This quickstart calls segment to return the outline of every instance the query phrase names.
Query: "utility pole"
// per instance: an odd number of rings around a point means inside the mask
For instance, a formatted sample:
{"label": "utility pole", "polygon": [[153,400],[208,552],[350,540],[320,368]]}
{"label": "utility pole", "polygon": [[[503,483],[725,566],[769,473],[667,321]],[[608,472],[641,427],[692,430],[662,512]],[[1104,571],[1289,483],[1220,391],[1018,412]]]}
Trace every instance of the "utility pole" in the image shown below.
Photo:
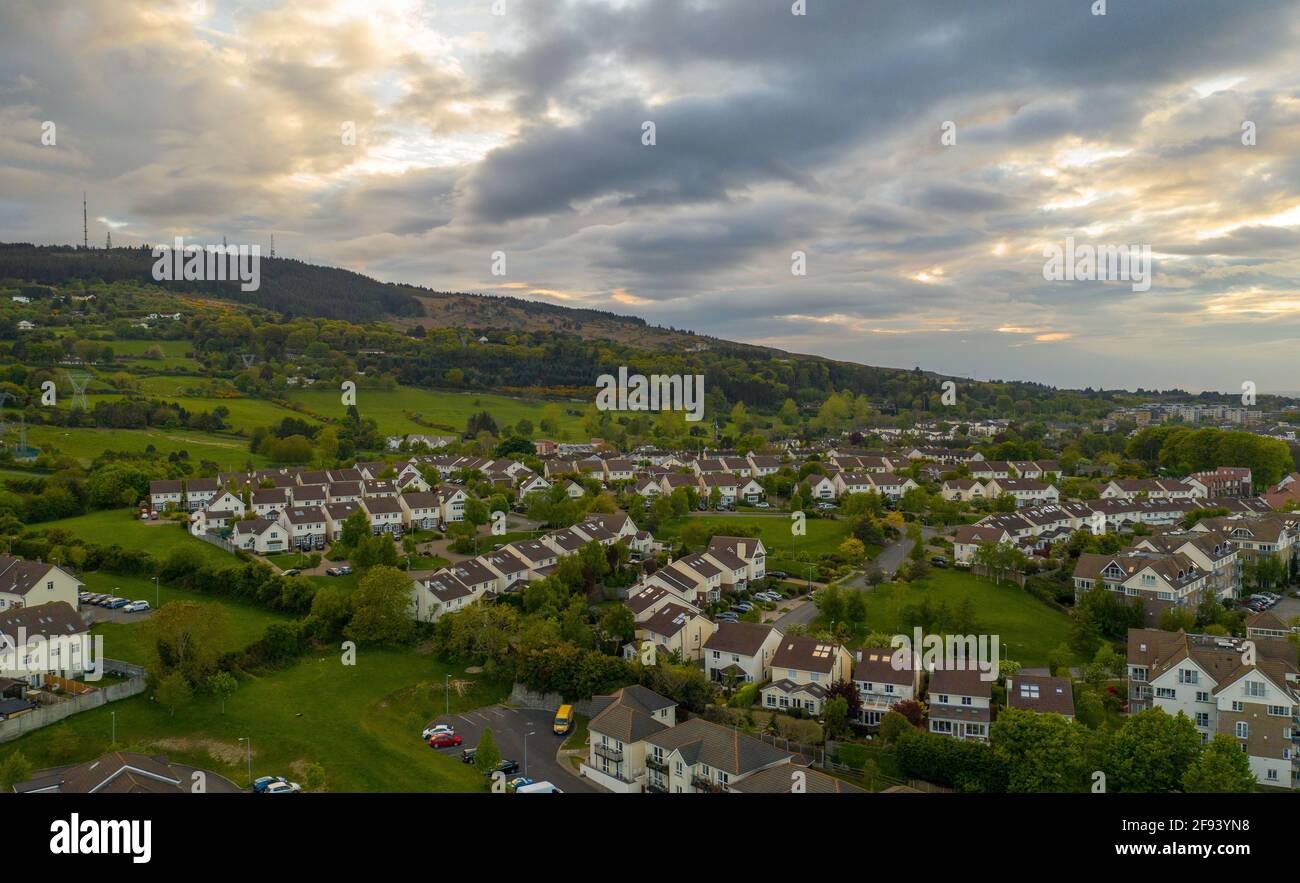
{"label": "utility pole", "polygon": [[88,220],[86,194],[83,190],[83,248],[88,250]]}

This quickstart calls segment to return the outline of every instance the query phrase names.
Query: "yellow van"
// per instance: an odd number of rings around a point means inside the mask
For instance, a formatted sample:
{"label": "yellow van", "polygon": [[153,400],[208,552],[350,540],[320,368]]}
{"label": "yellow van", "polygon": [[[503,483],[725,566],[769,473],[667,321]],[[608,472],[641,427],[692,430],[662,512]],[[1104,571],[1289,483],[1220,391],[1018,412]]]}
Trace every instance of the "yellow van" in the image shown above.
{"label": "yellow van", "polygon": [[558,735],[565,735],[571,730],[573,723],[573,707],[569,704],[563,704],[558,710],[554,719],[553,726],[553,732]]}

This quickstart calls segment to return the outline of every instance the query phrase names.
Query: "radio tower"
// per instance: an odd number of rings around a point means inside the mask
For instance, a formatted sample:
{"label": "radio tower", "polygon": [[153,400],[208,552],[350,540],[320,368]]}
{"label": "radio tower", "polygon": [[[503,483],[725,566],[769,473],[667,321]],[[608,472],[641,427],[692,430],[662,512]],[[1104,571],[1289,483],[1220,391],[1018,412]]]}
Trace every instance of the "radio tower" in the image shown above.
{"label": "radio tower", "polygon": [[88,249],[88,232],[87,211],[86,194],[83,190],[83,248]]}
{"label": "radio tower", "polygon": [[274,238],[273,233],[270,238],[270,257],[274,258],[276,255],[275,249]]}
{"label": "radio tower", "polygon": [[111,230],[106,234],[106,250],[112,250]]}

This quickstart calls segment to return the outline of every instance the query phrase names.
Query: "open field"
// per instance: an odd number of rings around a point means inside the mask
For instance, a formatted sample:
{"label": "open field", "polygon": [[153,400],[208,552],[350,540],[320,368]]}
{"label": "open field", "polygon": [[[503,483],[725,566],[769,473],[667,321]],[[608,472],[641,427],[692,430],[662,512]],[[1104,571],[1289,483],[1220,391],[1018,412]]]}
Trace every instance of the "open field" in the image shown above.
{"label": "open field", "polygon": [[[487,791],[486,780],[471,767],[460,763],[457,750],[433,751],[420,738],[421,727],[444,711],[444,675],[451,675],[450,707],[452,714],[492,704],[505,697],[506,689],[417,653],[361,649],[355,666],[343,666],[338,655],[311,656],[284,670],[243,679],[222,715],[218,700],[201,695],[172,715],[149,699],[149,693],[86,712],[0,747],[0,760],[17,748],[38,768],[96,757],[110,749],[110,711],[115,713],[119,748],[169,754],[171,759],[214,770],[243,785],[248,778],[244,747],[238,739],[252,737],[252,776],[279,774],[299,778],[303,763],[314,762],[324,767],[328,790],[376,792]],[[75,756],[66,760],[55,753],[56,733],[70,733],[75,741]]]}
{"label": "open field", "polygon": [[188,534],[179,523],[158,521],[144,522],[135,517],[131,510],[117,509],[99,511],[75,517],[40,523],[33,526],[38,529],[58,528],[68,530],[88,543],[148,551],[158,559],[164,559],[174,548],[193,548],[206,558],[218,564],[235,564],[236,560],[233,555]]}
{"label": "open field", "polygon": [[[220,649],[224,652],[238,650],[261,638],[267,626],[276,622],[289,622],[292,618],[257,606],[223,598],[216,598],[163,585],[159,587],[156,594],[152,579],[119,575],[105,572],[89,572],[78,575],[85,584],[85,591],[112,594],[134,600],[145,600],[156,607],[159,597],[163,606],[174,601],[194,601],[209,608],[225,610],[229,624],[229,641]],[[95,624],[91,634],[104,635],[104,653],[107,657],[143,665],[149,658],[143,639],[144,632],[142,616],[140,621],[123,623],[107,622]]]}
{"label": "open field", "polygon": [[1002,654],[1027,666],[1045,666],[1049,652],[1068,640],[1069,620],[1066,614],[1039,601],[1011,583],[1000,585],[965,571],[932,569],[924,580],[906,584],[884,584],[866,593],[868,613],[867,626],[873,632],[910,634],[914,623],[905,621],[904,608],[928,597],[934,602],[945,601],[951,606],[964,598],[969,598],[974,606],[979,633],[999,636]]}
{"label": "open field", "polygon": [[810,519],[806,520],[806,535],[799,537],[792,536],[790,516],[784,512],[775,515],[745,516],[708,514],[686,516],[665,521],[655,533],[656,539],[677,540],[687,523],[700,522],[720,528],[717,533],[725,535],[741,530],[757,528],[770,558],[788,558],[796,554],[809,554],[816,555],[834,553],[848,535],[851,527],[849,520]]}
{"label": "open field", "polygon": [[[549,402],[482,393],[462,393],[406,388],[394,391],[366,390],[357,390],[357,406],[363,418],[374,419],[383,434],[443,434],[463,431],[470,416],[484,410],[491,414],[500,428],[524,418],[531,420],[537,436],[547,436],[539,429],[544,409]],[[287,397],[326,417],[342,417],[346,413],[337,390],[314,389],[291,392]],[[554,401],[560,411],[558,440],[575,440],[581,437],[581,418],[562,414],[566,408],[583,409],[587,403]],[[422,426],[405,416],[408,411],[418,413],[425,422],[442,426],[438,429]]]}
{"label": "open field", "polygon": [[[60,453],[88,463],[105,451],[144,452],[151,446],[161,456],[187,451],[195,464],[204,459],[216,462],[223,469],[232,470],[240,468],[249,460],[260,468],[271,464],[265,457],[250,452],[246,441],[236,437],[174,429],[123,430],[115,429],[66,428],[54,426],[34,426],[28,426],[28,443],[46,453]],[[17,432],[9,432],[10,441],[16,440]]]}

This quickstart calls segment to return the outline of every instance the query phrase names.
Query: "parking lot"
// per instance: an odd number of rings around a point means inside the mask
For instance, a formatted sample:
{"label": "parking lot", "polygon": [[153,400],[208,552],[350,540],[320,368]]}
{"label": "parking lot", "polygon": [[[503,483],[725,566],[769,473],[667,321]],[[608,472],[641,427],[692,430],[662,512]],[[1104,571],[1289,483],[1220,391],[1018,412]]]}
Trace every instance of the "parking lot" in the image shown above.
{"label": "parking lot", "polygon": [[1268,611],[1276,616],[1284,623],[1289,623],[1293,617],[1300,616],[1300,599],[1285,597],[1276,605]]}
{"label": "parking lot", "polygon": [[[556,754],[565,738],[552,733],[553,713],[549,711],[511,708],[497,705],[458,715],[440,716],[430,723],[449,723],[463,739],[462,747],[437,750],[453,755],[458,759],[462,748],[476,747],[484,729],[490,729],[503,759],[516,760],[520,765],[520,773],[538,782],[548,781],[564,792],[597,792],[597,788],[578,776],[564,763],[557,762]],[[524,735],[528,733],[527,746],[526,769],[525,764]]]}
{"label": "parking lot", "polygon": [[140,612],[128,612],[121,608],[112,610],[87,603],[81,603],[80,612],[84,615],[89,615],[90,624],[110,622],[111,623],[128,623],[139,622],[149,618],[153,612],[151,599],[141,599],[150,601],[151,609]]}

